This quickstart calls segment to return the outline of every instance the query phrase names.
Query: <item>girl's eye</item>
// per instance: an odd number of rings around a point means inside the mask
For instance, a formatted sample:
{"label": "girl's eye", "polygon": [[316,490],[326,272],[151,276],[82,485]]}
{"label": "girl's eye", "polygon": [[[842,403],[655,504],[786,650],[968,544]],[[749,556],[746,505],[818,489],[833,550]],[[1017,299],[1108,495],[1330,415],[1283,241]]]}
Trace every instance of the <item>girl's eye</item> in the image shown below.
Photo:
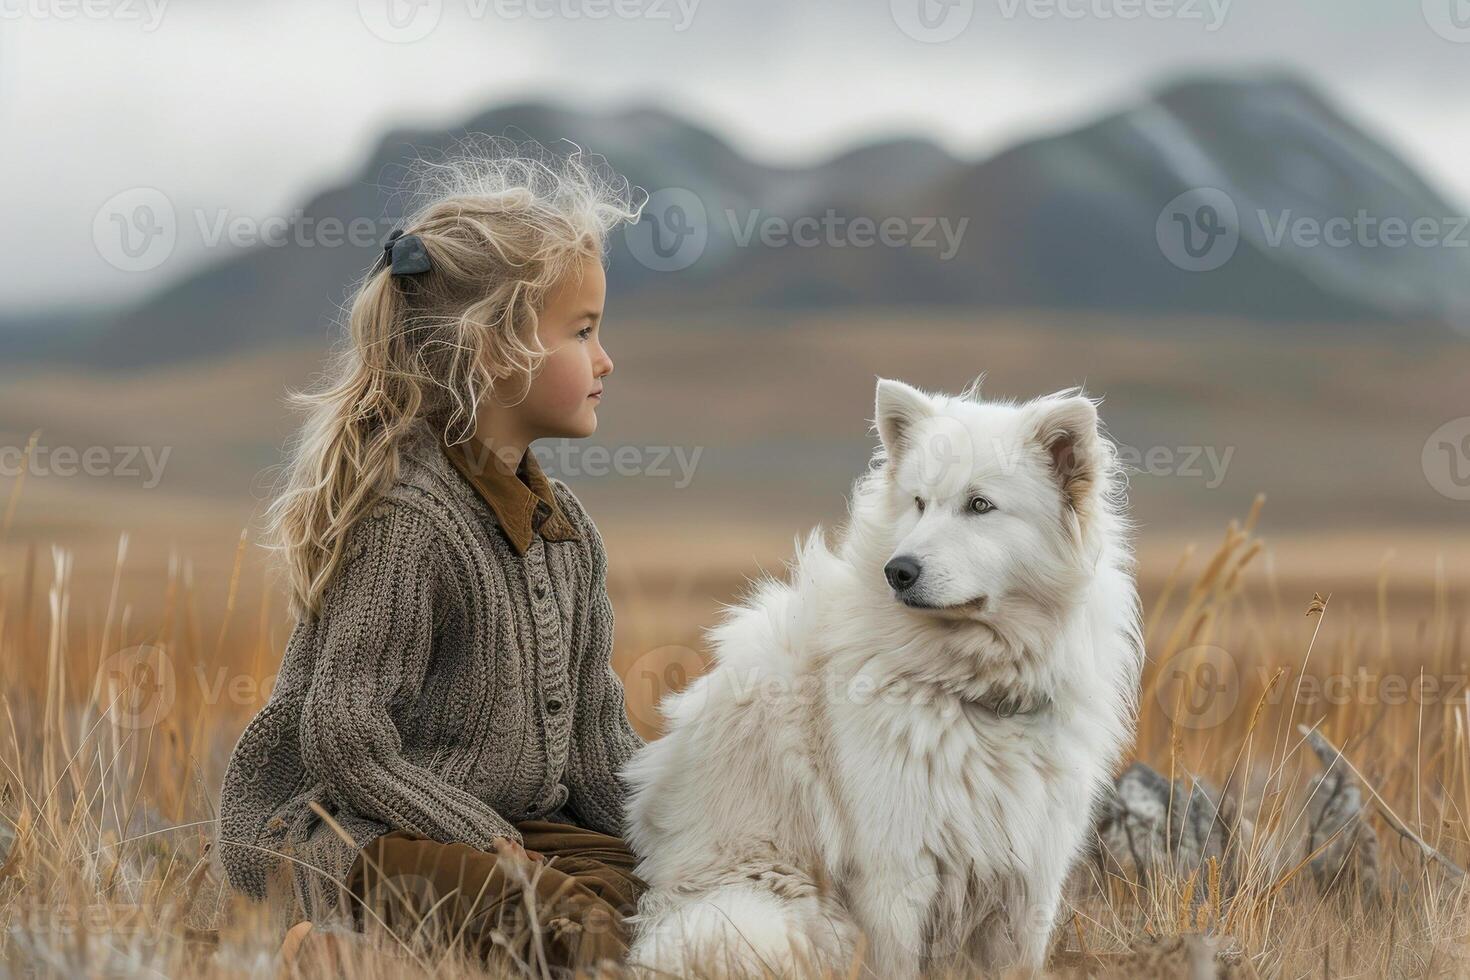
{"label": "girl's eye", "polygon": [[919,497],[915,496],[914,500],[918,510],[921,514],[924,511],[925,505],[923,500]]}
{"label": "girl's eye", "polygon": [[976,496],[969,499],[968,507],[971,512],[981,514],[986,513],[995,509],[995,505],[985,497],[981,496]]}
{"label": "girl's eye", "polygon": [[577,336],[583,340],[589,339],[593,327],[589,326],[577,332]]}

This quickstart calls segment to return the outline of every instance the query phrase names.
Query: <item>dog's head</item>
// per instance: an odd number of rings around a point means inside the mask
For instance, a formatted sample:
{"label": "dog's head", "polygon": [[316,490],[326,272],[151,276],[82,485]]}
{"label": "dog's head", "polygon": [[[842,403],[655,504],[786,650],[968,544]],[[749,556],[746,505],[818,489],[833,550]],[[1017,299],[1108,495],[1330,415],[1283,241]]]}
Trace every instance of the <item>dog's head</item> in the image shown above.
{"label": "dog's head", "polygon": [[896,599],[910,608],[946,618],[986,619],[1004,601],[1021,598],[1053,606],[1067,603],[1086,582],[1095,553],[1090,534],[1108,517],[1115,453],[1100,429],[1095,403],[1081,394],[1066,391],[1020,404],[983,401],[972,391],[958,397],[932,396],[899,381],[881,379],[877,387],[875,424],[883,446],[887,521],[896,542],[882,570]]}

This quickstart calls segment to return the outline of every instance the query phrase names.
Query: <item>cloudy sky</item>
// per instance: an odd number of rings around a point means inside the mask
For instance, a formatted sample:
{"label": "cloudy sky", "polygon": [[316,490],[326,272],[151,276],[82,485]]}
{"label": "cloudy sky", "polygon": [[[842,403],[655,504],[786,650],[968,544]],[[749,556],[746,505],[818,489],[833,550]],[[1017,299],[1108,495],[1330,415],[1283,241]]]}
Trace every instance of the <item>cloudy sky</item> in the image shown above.
{"label": "cloudy sky", "polygon": [[1026,136],[1068,126],[1133,97],[1172,73],[1288,66],[1319,85],[1346,111],[1411,159],[1461,210],[1470,205],[1470,4],[1465,0],[633,0],[0,0],[0,204],[9,237],[0,297],[9,313],[67,303],[123,303],[211,258],[198,228],[181,222],[175,257],[162,270],[126,271],[104,260],[94,242],[94,220],[113,196],[157,188],[181,211],[259,220],[287,213],[313,191],[350,175],[386,127],[404,124],[453,126],[499,100],[536,95],[592,108],[650,102],[699,120],[757,157],[788,164],[814,160],[860,139],[927,134],[963,156],[982,157]]}

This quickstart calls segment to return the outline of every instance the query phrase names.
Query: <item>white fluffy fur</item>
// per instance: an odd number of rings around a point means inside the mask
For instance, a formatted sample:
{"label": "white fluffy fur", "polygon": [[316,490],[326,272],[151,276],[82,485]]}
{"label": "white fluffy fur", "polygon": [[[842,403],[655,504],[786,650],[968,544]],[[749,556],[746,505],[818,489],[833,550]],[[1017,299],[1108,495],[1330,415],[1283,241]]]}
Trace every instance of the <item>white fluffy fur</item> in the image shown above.
{"label": "white fluffy fur", "polygon": [[[788,583],[766,579],[709,634],[718,660],[707,674],[661,703],[668,730],[630,761],[629,841],[642,858],[636,872],[652,885],[638,912],[632,962],[679,976],[707,963],[736,973],[846,971],[865,935],[867,967],[884,980],[915,977],[934,969],[1042,967],[1065,879],[1091,830],[1093,804],[1131,733],[1141,646],[1121,479],[1090,399],[1066,392],[1021,404],[981,401],[977,385],[958,396],[930,395],[899,382],[879,380],[875,423],[881,442],[871,467],[854,484],[849,518],[834,552],[817,527],[799,546]],[[921,561],[923,573],[902,602],[883,569],[897,555]],[[995,504],[990,512],[975,512],[977,494]]]}

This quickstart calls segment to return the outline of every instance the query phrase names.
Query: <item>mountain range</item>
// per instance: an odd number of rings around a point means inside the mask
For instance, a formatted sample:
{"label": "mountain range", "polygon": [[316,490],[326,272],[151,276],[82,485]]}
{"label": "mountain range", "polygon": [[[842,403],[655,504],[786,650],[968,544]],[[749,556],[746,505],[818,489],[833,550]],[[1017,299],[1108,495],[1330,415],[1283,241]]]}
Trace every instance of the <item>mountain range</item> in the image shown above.
{"label": "mountain range", "polygon": [[[698,123],[653,107],[603,114],[535,101],[496,106],[453,130],[404,130],[388,133],[352,179],[304,201],[300,213],[310,220],[372,218],[386,231],[400,217],[393,183],[412,160],[445,152],[469,134],[534,138],[555,151],[576,145],[599,155],[648,197],[642,221],[613,240],[608,295],[622,313],[664,314],[863,307],[948,307],[986,311],[1027,309],[1138,314],[1139,330],[1165,330],[1176,318],[1221,317],[1280,323],[1284,329],[1366,332],[1388,338],[1470,331],[1470,235],[1450,205],[1401,158],[1298,77],[1258,75],[1181,79],[1079,128],[1023,142],[990,158],[964,161],[925,139],[897,139],[858,146],[807,168],[760,163]],[[126,308],[91,318],[84,328],[60,323],[39,343],[34,330],[0,330],[0,354],[123,367],[214,356],[268,345],[328,340],[350,287],[377,255],[375,246],[329,248],[287,243],[236,253]]]}

